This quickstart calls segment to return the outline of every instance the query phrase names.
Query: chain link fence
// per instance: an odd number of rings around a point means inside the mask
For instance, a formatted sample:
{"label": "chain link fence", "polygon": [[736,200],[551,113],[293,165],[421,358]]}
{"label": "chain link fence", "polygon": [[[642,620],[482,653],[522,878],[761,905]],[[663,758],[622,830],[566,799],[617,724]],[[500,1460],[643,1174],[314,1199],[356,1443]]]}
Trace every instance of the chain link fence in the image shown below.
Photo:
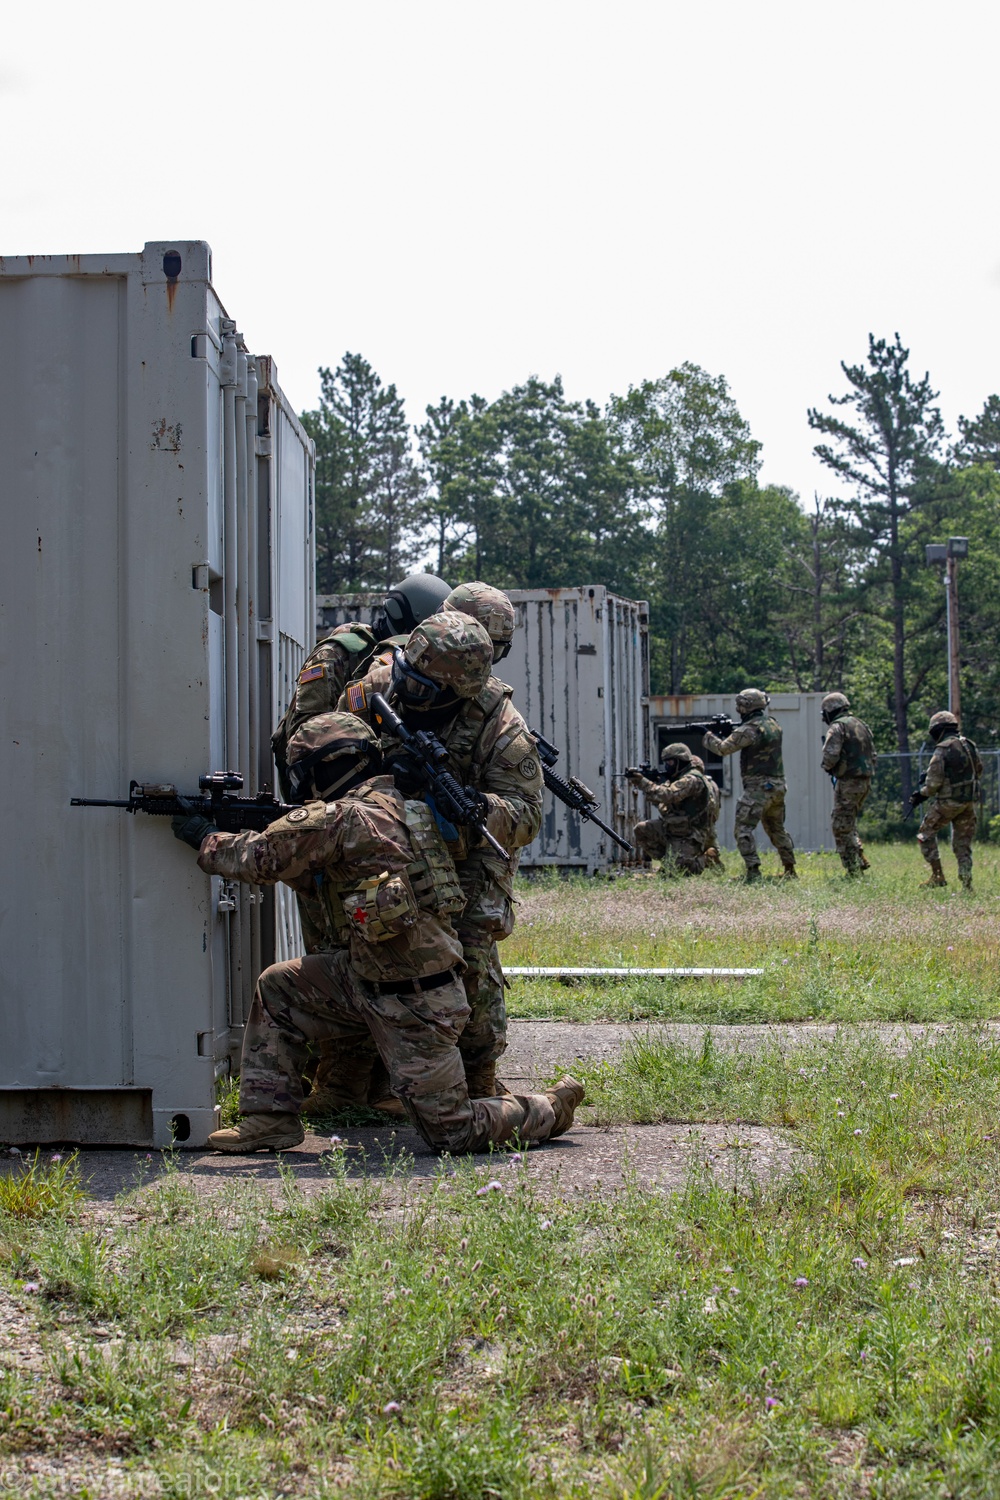
{"label": "chain link fence", "polygon": [[[923,777],[933,753],[933,747],[923,747],[918,751],[903,755],[899,753],[879,754],[871,791],[862,817],[861,830],[870,838],[892,838],[913,836],[919,823],[920,811],[919,807],[910,819],[905,820],[902,799],[902,762],[909,761],[911,786],[915,790]],[[979,749],[984,768],[981,783],[981,802],[977,812],[977,836],[981,839],[991,838],[990,821],[1000,815],[1000,749]],[[1000,827],[991,836],[1000,839]]]}

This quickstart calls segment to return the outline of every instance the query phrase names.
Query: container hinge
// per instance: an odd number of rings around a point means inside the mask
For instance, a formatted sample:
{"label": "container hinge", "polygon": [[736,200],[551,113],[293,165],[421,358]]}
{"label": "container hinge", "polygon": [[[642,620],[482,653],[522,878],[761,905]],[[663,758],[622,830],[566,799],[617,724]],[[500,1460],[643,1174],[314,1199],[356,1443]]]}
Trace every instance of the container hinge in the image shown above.
{"label": "container hinge", "polygon": [[263,435],[257,435],[255,441],[255,452],[258,457],[263,457],[270,456],[272,452],[272,437],[268,434]]}
{"label": "container hinge", "polygon": [[236,883],[230,880],[223,880],[218,905],[219,912],[232,912],[236,910],[238,903]]}

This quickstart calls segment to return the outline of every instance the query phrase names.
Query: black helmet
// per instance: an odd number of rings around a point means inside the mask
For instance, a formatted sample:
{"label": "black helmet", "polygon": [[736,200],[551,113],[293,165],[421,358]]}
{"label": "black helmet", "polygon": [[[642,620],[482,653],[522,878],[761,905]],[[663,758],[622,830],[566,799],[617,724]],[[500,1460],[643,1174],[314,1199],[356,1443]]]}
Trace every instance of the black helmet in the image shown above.
{"label": "black helmet", "polygon": [[381,641],[395,635],[407,635],[422,621],[440,610],[451,591],[450,586],[441,579],[428,573],[412,573],[389,590],[374,623],[375,633]]}

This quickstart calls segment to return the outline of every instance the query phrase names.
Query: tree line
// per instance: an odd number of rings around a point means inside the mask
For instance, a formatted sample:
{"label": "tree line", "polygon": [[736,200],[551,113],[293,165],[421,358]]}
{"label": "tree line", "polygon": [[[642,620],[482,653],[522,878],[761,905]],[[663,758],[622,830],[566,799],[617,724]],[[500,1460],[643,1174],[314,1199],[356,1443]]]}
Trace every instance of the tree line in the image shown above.
{"label": "tree line", "polygon": [[990,745],[1000,733],[1000,396],[948,435],[928,375],[916,379],[898,333],[892,341],[871,337],[863,361],[840,366],[846,387],[806,413],[819,457],[839,484],[804,506],[788,487],[759,484],[760,448],[722,378],[688,362],[599,406],[567,399],[561,380],[532,377],[494,400],[441,398],[411,430],[401,395],[360,354],[347,353],[336,370],[321,369],[321,403],[301,419],[316,443],[317,585],[322,594],[385,588],[414,566],[424,566],[455,583],[477,577],[508,589],[597,583],[650,603],[654,692],[733,692],[750,682],[773,690],[843,690],[872,725],[880,746],[908,750],[921,740],[928,715],[947,701],[943,590],[939,570],[925,565],[924,545],[958,533],[971,539],[960,580],[963,716],[968,733]]}

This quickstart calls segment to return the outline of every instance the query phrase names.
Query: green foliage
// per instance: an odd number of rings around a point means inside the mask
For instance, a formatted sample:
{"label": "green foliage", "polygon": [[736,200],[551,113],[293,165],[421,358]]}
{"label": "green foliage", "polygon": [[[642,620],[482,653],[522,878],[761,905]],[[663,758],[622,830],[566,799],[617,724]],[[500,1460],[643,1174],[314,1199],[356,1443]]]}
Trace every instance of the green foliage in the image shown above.
{"label": "green foliage", "polygon": [[389,588],[407,568],[421,487],[420,473],[412,457],[403,403],[394,385],[385,386],[370,364],[359,355],[347,353],[336,370],[320,369],[321,398],[318,410],[301,414],[304,427],[317,445],[316,485],[317,587],[323,593]]}
{"label": "green foliage", "polygon": [[69,1215],[74,1207],[84,1196],[80,1183],[79,1159],[75,1153],[67,1157],[57,1153],[44,1160],[37,1149],[33,1157],[0,1176],[0,1226],[5,1216],[16,1219],[30,1219],[52,1214]]}

